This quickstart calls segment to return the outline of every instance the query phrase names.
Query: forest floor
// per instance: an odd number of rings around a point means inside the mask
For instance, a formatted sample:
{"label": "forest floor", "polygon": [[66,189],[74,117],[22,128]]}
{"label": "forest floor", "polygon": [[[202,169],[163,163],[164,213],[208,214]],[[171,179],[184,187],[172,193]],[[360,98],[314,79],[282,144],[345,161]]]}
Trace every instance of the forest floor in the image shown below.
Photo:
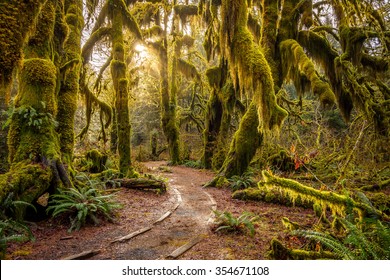
{"label": "forest floor", "polygon": [[[297,207],[288,207],[280,205],[262,202],[251,202],[232,199],[230,189],[202,188],[203,184],[212,179],[214,174],[208,171],[179,166],[166,166],[166,162],[150,162],[144,163],[149,173],[168,179],[168,188],[166,193],[160,194],[150,191],[144,191],[121,188],[116,197],[123,206],[117,213],[115,223],[103,222],[99,225],[87,225],[78,231],[68,232],[69,223],[63,220],[51,219],[30,224],[35,240],[24,243],[9,244],[7,259],[61,259],[90,251],[89,259],[110,259],[147,260],[172,258],[186,259],[267,259],[271,240],[275,237],[281,238],[290,245],[299,246],[299,239],[287,237],[281,219],[285,217],[304,226],[308,226],[316,222],[316,218],[312,210],[307,210]],[[253,237],[248,234],[216,232],[212,211],[215,207],[219,211],[228,211],[237,216],[245,212],[251,212],[261,217],[256,225],[256,232]],[[120,242],[112,242],[118,239],[142,229],[147,231],[126,241]],[[176,258],[175,250],[190,243],[193,247]],[[170,214],[165,220],[155,223],[159,219]]]}

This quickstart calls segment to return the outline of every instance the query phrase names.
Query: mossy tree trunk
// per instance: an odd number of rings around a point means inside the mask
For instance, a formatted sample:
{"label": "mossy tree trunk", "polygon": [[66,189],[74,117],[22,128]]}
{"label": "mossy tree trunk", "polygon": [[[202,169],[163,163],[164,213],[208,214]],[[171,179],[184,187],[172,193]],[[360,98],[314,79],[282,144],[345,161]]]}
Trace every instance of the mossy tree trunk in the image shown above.
{"label": "mossy tree trunk", "polygon": [[123,34],[124,24],[124,17],[120,0],[109,1],[109,8],[111,16],[112,26],[111,41],[112,39],[112,51],[111,72],[116,98],[115,105],[117,125],[118,146],[119,160],[119,167],[120,171],[123,176],[131,177],[134,176],[134,172],[131,159],[131,144],[130,142],[131,128],[129,116],[129,105],[128,80],[126,76],[127,68],[125,61],[124,36]]}
{"label": "mossy tree trunk", "polygon": [[216,89],[212,89],[212,90],[207,106],[205,126],[204,137],[204,150],[203,159],[204,167],[208,169],[212,168],[212,161],[215,150],[217,146],[217,140],[221,125],[223,112],[222,102],[220,101],[216,92]]}
{"label": "mossy tree trunk", "polygon": [[57,117],[58,123],[58,127],[57,131],[60,137],[60,145],[63,162],[69,167],[72,165],[74,144],[74,118],[77,106],[77,99],[79,87],[81,60],[81,38],[84,21],[83,20],[83,0],[65,0],[65,8],[66,22],[69,28],[69,34],[64,46],[65,55],[65,59],[61,62],[62,66],[61,73],[61,87],[58,96],[58,112]]}
{"label": "mossy tree trunk", "polygon": [[10,87],[12,79],[12,74],[16,66],[18,65],[22,58],[22,50],[29,33],[34,25],[37,15],[42,4],[45,0],[29,0],[24,1],[14,0],[0,0],[0,173],[6,172],[9,167],[8,162],[7,133],[8,133],[7,129],[3,129],[3,125],[6,121],[7,116],[1,112],[7,111],[10,99]]}
{"label": "mossy tree trunk", "polygon": [[11,165],[10,171],[0,178],[0,201],[2,201],[8,193],[13,192],[17,199],[23,200],[31,203],[41,195],[50,189],[63,185],[68,187],[72,185],[61,161],[61,154],[58,134],[56,130],[58,106],[57,94],[59,69],[52,59],[60,57],[56,51],[63,43],[67,35],[67,29],[63,22],[62,3],[54,0],[48,0],[41,10],[34,35],[30,38],[25,49],[25,58],[19,73],[19,91],[15,99],[15,108],[9,130],[8,140],[9,154]]}
{"label": "mossy tree trunk", "polygon": [[214,67],[207,70],[206,75],[212,90],[207,107],[206,116],[204,135],[204,148],[203,161],[205,168],[211,168],[214,170],[219,170],[222,166],[227,154],[228,146],[228,138],[230,127],[231,116],[236,99],[235,92],[230,80],[228,77],[226,60],[221,59],[220,67]]}
{"label": "mossy tree trunk", "polygon": [[259,122],[256,103],[252,102],[249,106],[241,121],[238,129],[234,135],[233,139],[230,145],[230,148],[220,172],[224,177],[229,178],[235,175],[242,175],[247,169],[258,148],[261,144],[263,139],[263,134],[258,130]]}

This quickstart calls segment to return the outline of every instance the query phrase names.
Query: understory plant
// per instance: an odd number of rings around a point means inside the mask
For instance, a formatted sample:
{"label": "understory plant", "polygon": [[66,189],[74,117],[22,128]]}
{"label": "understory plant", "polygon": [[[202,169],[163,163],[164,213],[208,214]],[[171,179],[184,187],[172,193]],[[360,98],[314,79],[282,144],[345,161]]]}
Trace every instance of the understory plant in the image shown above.
{"label": "understory plant", "polygon": [[18,219],[18,213],[20,212],[20,208],[31,207],[36,211],[36,210],[32,204],[23,201],[13,200],[13,193],[10,193],[3,201],[0,206],[1,211],[0,212],[0,259],[4,259],[8,242],[24,242],[30,240],[34,240],[34,237],[29,227],[20,219]]}
{"label": "understory plant", "polygon": [[390,230],[389,226],[384,224],[378,220],[367,219],[363,224],[355,224],[343,218],[337,218],[346,232],[345,236],[338,238],[333,234],[309,230],[296,230],[291,232],[294,235],[302,236],[320,243],[327,249],[328,249],[341,259],[352,260],[390,260]]}
{"label": "understory plant", "polygon": [[88,186],[78,188],[58,189],[59,193],[52,195],[47,212],[51,212],[53,217],[55,217],[61,214],[66,214],[70,217],[71,225],[68,231],[78,230],[85,225],[88,220],[90,220],[95,224],[99,224],[100,220],[99,217],[103,217],[110,221],[113,221],[113,214],[114,210],[119,208],[122,206],[113,200],[114,196],[113,194],[104,195],[100,189]]}
{"label": "understory plant", "polygon": [[235,175],[228,179],[229,185],[230,188],[234,191],[248,188],[254,185],[255,183],[253,179],[253,172],[249,171],[248,171],[240,175]]}
{"label": "understory plant", "polygon": [[215,210],[217,211],[213,211],[216,217],[215,222],[217,226],[216,231],[235,232],[243,232],[248,231],[252,237],[255,233],[255,223],[259,220],[259,216],[249,212],[244,212],[236,218],[231,212],[226,211],[222,212]]}

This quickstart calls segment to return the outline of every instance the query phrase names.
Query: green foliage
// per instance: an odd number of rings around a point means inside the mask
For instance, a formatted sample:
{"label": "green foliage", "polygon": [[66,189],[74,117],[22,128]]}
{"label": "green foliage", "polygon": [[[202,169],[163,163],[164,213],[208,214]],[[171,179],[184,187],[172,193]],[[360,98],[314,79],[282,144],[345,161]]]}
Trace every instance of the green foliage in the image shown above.
{"label": "green foliage", "polygon": [[222,212],[217,211],[213,211],[216,217],[216,221],[217,227],[216,231],[235,232],[244,232],[244,230],[248,230],[250,235],[253,236],[255,233],[255,229],[254,224],[260,217],[252,213],[247,212],[243,212],[240,216],[236,217],[231,213],[226,211]]}
{"label": "green foliage", "polygon": [[0,259],[3,259],[5,255],[7,247],[7,243],[12,242],[24,242],[30,240],[34,240],[34,236],[28,226],[21,222],[10,219],[0,220]]}
{"label": "green foliage", "polygon": [[24,207],[31,206],[35,211],[35,207],[29,203],[23,201],[19,201],[13,200],[14,195],[11,191],[1,204],[0,207],[0,259],[3,259],[5,255],[7,247],[7,243],[12,242],[23,242],[35,239],[30,229],[21,221],[10,218],[8,217],[15,217],[20,212],[19,208]]}
{"label": "green foliage", "polygon": [[[45,113],[38,112],[36,109],[31,106],[22,106],[18,108],[9,108],[4,114],[8,116],[7,121],[3,125],[3,129],[7,127],[11,124],[13,114],[17,114],[21,116],[27,125],[27,126],[41,130],[42,127],[51,126],[57,127],[58,123],[54,118],[52,114],[47,112]],[[47,105],[42,100],[41,103],[44,110]]]}
{"label": "green foliage", "polygon": [[185,166],[187,167],[199,169],[203,169],[204,167],[204,166],[201,160],[196,161],[190,160],[186,160],[184,163]]}
{"label": "green foliage", "polygon": [[292,234],[306,237],[307,238],[319,242],[324,246],[332,251],[342,259],[353,260],[373,260],[390,259],[390,228],[377,220],[367,222],[359,226],[345,219],[339,219],[340,224],[347,230],[347,234],[344,238],[339,239],[328,233],[319,232],[310,230],[297,230],[292,232]]}
{"label": "green foliage", "polygon": [[101,191],[96,188],[87,186],[76,189],[78,188],[63,189],[59,189],[59,193],[51,196],[50,206],[47,208],[47,212],[52,212],[52,216],[55,217],[61,214],[68,214],[70,218],[71,224],[69,231],[78,230],[85,225],[88,219],[92,220],[95,224],[99,224],[98,216],[102,216],[110,221],[113,221],[112,215],[114,210],[120,208],[121,206],[113,200],[113,195],[103,195]]}
{"label": "green foliage", "polygon": [[249,171],[248,171],[240,175],[235,175],[228,179],[229,185],[230,188],[234,191],[248,188],[254,185],[255,183],[255,181],[253,179],[253,172]]}

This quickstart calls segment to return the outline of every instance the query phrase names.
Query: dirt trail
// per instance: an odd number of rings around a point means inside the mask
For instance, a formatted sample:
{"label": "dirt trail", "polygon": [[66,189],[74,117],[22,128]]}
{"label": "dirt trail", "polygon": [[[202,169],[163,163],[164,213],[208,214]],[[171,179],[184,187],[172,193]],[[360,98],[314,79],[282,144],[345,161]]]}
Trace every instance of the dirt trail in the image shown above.
{"label": "dirt trail", "polygon": [[206,182],[212,179],[212,174],[207,172],[192,169],[180,166],[168,167],[167,170],[171,170],[172,173],[159,171],[159,167],[165,165],[165,162],[152,162],[144,164],[155,174],[160,175],[169,179],[169,194],[175,198],[169,210],[164,212],[163,216],[169,211],[171,212],[170,216],[160,222],[153,225],[152,229],[127,241],[114,243],[105,248],[102,252],[94,257],[94,259],[164,259],[177,249],[191,241],[201,238],[206,235],[209,227],[210,218],[212,217],[212,208],[216,206],[214,199],[202,189],[202,185]]}

